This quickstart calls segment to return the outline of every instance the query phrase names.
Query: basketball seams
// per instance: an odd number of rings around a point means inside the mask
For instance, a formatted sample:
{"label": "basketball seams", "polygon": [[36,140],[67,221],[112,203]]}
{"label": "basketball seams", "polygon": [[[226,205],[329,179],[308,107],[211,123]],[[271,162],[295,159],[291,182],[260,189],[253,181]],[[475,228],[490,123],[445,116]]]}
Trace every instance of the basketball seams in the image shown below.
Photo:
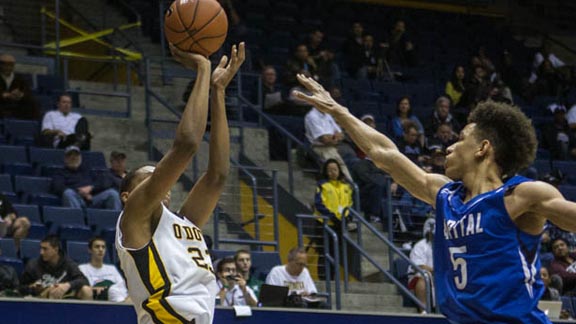
{"label": "basketball seams", "polygon": [[199,8],[198,8],[200,4],[200,0],[196,0],[194,11],[194,16],[193,14],[192,20],[190,24],[191,25],[185,26],[187,30],[194,25],[195,20],[197,16]]}
{"label": "basketball seams", "polygon": [[221,7],[220,10],[207,22],[201,27],[197,29],[194,33],[195,34],[199,32],[207,26],[211,24],[223,11],[223,10]]}
{"label": "basketball seams", "polygon": [[176,2],[175,9],[177,10],[175,10],[177,14],[178,18],[179,19],[181,24],[184,28],[185,29],[184,32],[188,33],[188,28],[184,22],[184,21],[181,16],[180,11],[180,5],[179,7],[180,2]]}

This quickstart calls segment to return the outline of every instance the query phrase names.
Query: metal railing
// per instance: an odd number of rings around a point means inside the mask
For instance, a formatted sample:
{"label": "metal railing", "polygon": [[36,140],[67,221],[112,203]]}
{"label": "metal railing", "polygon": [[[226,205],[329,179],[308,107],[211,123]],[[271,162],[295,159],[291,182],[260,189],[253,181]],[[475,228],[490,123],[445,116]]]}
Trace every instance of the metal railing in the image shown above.
{"label": "metal railing", "polygon": [[303,230],[303,219],[309,219],[317,222],[318,218],[322,220],[323,238],[323,244],[326,248],[332,241],[332,249],[333,253],[331,254],[328,249],[324,249],[324,262],[325,282],[326,292],[317,294],[327,298],[328,305],[332,306],[332,281],[330,268],[334,268],[334,280],[335,290],[334,295],[336,302],[336,309],[341,311],[341,297],[340,274],[340,259],[339,238],[337,234],[328,224],[329,217],[325,216],[302,214],[296,214],[298,234],[298,247],[304,247],[302,234]]}

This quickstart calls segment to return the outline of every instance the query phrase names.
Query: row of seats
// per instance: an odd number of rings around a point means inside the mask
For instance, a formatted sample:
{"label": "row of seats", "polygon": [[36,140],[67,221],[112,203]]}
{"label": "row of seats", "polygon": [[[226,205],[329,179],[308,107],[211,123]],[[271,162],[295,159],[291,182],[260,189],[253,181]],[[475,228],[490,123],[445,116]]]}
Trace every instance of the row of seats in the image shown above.
{"label": "row of seats", "polygon": [[[0,145],[0,162],[3,166],[14,165],[28,166],[33,170],[39,171],[39,168],[43,166],[64,166],[64,149],[44,148],[32,146],[28,147],[21,145]],[[82,155],[83,163],[87,164],[89,168],[98,169],[106,169],[106,161],[102,152],[98,151],[82,151]]]}
{"label": "row of seats", "polygon": [[[12,266],[16,271],[19,276],[22,272],[25,265],[28,260],[40,257],[40,240],[30,239],[21,240],[20,245],[20,250],[18,253],[13,239],[5,239],[0,239],[0,247],[2,254],[0,257],[0,264]],[[87,241],[76,241],[68,240],[62,245],[67,255],[73,260],[79,264],[89,262],[90,258]],[[105,263],[112,263],[113,261],[110,255],[115,256],[113,249],[112,247],[109,251],[110,253],[106,253],[104,260]]]}

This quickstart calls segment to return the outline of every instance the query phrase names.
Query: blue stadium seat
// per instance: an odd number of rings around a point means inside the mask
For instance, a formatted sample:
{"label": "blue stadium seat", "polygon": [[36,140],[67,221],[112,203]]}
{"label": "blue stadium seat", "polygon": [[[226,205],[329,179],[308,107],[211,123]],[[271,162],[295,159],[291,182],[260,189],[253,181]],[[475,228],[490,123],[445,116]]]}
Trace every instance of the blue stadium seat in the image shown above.
{"label": "blue stadium seat", "polygon": [[43,224],[39,223],[32,223],[30,227],[27,239],[35,239],[40,240],[44,238],[47,235],[48,231],[47,227]]}
{"label": "blue stadium seat", "polygon": [[576,202],[576,186],[568,185],[561,185],[559,188],[559,189],[562,194],[566,199],[571,201]]}
{"label": "blue stadium seat", "polygon": [[9,163],[3,165],[3,173],[4,173],[12,175],[34,175],[34,169],[31,164],[27,163]]}
{"label": "blue stadium seat", "polygon": [[69,257],[73,260],[79,264],[86,263],[90,261],[90,256],[88,246],[88,242],[84,241],[66,241],[66,252]]}
{"label": "blue stadium seat", "polygon": [[6,199],[8,199],[12,204],[19,203],[20,201],[17,194],[14,192],[2,192],[2,193]]}
{"label": "blue stadium seat", "polygon": [[46,224],[50,226],[49,232],[52,234],[56,233],[60,225],[85,225],[84,215],[82,209],[78,208],[59,207],[53,206],[43,206],[43,219]]}
{"label": "blue stadium seat", "polygon": [[1,256],[18,258],[16,246],[14,240],[11,238],[4,238],[0,239],[0,244]]}
{"label": "blue stadium seat", "polygon": [[83,241],[88,242],[94,235],[91,229],[86,225],[64,224],[60,224],[58,228],[57,234],[61,239],[63,241],[70,241],[68,240],[77,241]]}
{"label": "blue stadium seat", "polygon": [[5,122],[5,132],[8,138],[10,144],[25,145],[33,145],[40,132],[40,127],[39,122],[35,121],[25,120],[7,119]]}
{"label": "blue stadium seat", "polygon": [[27,261],[27,260],[39,257],[40,253],[40,244],[41,240],[29,239],[22,239],[20,242],[21,246],[20,247],[20,256],[23,260]]}
{"label": "blue stadium seat", "polygon": [[65,88],[64,82],[63,78],[53,75],[43,75],[39,74],[37,77],[37,91],[42,94],[50,95],[63,92]]}
{"label": "blue stadium seat", "polygon": [[24,269],[24,265],[23,261],[19,259],[14,257],[0,256],[0,264],[1,264],[13,267],[19,277],[22,273]]}
{"label": "blue stadium seat", "polygon": [[13,206],[19,216],[25,216],[29,219],[31,223],[42,223],[42,221],[39,209],[37,205],[19,204],[13,204]]}
{"label": "blue stadium seat", "polygon": [[66,168],[62,165],[43,165],[41,166],[40,167],[40,175],[44,177],[52,177],[57,174],[64,170]]}
{"label": "blue stadium seat", "polygon": [[106,160],[102,152],[98,151],[83,151],[82,154],[82,161],[83,165],[84,165],[90,169],[103,169],[107,168],[106,161]]}
{"label": "blue stadium seat", "polygon": [[118,220],[119,212],[117,211],[103,209],[99,209],[87,208],[86,210],[87,224],[93,228],[95,234],[99,234],[106,229],[114,229]]}
{"label": "blue stadium seat", "polygon": [[14,190],[11,178],[9,174],[0,174],[0,192],[13,192]]}
{"label": "blue stadium seat", "polygon": [[0,164],[17,163],[28,163],[28,155],[26,151],[26,146],[4,145],[0,145]]}
{"label": "blue stadium seat", "polygon": [[23,203],[43,205],[61,205],[60,198],[57,196],[51,193],[52,182],[52,178],[43,177],[21,176],[15,176],[15,191],[21,196],[21,200]]}
{"label": "blue stadium seat", "polygon": [[64,149],[41,148],[35,147],[30,147],[29,152],[30,157],[30,161],[34,166],[43,165],[64,165]]}

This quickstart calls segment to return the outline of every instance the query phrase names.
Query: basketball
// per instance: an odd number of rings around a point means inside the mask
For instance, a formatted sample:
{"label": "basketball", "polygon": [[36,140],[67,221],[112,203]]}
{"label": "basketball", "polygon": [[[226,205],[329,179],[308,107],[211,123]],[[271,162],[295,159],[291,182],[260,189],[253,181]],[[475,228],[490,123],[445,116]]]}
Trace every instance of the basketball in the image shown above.
{"label": "basketball", "polygon": [[183,51],[192,52],[208,56],[217,51],[222,45],[226,38],[228,27],[228,20],[225,12],[217,0],[175,0],[165,14],[164,30],[167,40],[179,49]]}

